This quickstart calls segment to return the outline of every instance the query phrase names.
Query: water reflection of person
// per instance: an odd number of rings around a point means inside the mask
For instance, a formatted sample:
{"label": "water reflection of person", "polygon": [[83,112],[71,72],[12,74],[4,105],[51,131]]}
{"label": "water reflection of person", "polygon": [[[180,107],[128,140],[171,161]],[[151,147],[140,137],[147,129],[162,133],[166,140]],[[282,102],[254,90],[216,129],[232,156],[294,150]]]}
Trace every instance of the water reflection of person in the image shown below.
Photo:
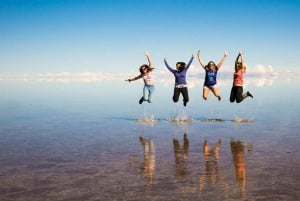
{"label": "water reflection of person", "polygon": [[152,139],[145,139],[142,137],[140,137],[140,141],[143,146],[143,150],[144,160],[142,164],[141,169],[143,174],[148,180],[148,186],[151,188],[153,181],[154,172],[155,168],[155,149],[154,144]]}
{"label": "water reflection of person", "polygon": [[184,179],[187,173],[186,162],[188,155],[189,145],[189,141],[186,133],[184,133],[183,142],[183,147],[181,147],[179,142],[175,137],[173,140],[174,151],[175,159],[176,177],[179,181],[180,180]]}
{"label": "water reflection of person", "polygon": [[244,154],[245,150],[244,143],[238,140],[238,141],[231,140],[230,144],[231,146],[231,150],[233,158],[233,161],[235,169],[236,176],[236,180],[239,186],[241,193],[243,194],[245,193],[246,183],[246,174],[245,161]]}
{"label": "water reflection of person", "polygon": [[209,182],[209,184],[216,184],[218,179],[218,164],[220,152],[221,142],[220,138],[213,148],[210,148],[209,144],[208,144],[207,140],[204,141],[203,146],[203,153],[205,164],[205,173],[200,176],[199,183],[200,191],[202,191],[204,187],[206,182]]}

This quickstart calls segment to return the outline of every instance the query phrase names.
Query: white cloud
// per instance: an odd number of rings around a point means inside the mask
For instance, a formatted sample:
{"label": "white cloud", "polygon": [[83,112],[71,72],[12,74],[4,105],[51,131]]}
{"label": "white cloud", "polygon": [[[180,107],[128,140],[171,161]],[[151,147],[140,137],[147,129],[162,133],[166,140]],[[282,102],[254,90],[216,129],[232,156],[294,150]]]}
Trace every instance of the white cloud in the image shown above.
{"label": "white cloud", "polygon": [[271,65],[265,66],[261,64],[259,64],[257,65],[252,68],[247,68],[247,72],[249,73],[258,74],[268,74],[272,75],[276,74],[272,66]]}
{"label": "white cloud", "polygon": [[[106,81],[112,81],[116,80],[123,81],[126,79],[134,77],[138,75],[139,70],[131,72],[123,73],[90,72],[81,72],[77,73],[67,72],[54,73],[26,74],[0,74],[0,80],[20,80],[28,82],[32,81],[43,82],[71,83],[75,82],[92,83]],[[299,73],[287,69],[286,71],[278,73],[274,71],[273,66],[266,66],[259,64],[253,67],[248,67],[246,75],[244,76],[245,86],[249,85],[253,85],[258,87],[267,86],[271,86],[274,80],[278,78],[279,76],[284,79],[293,79],[295,76],[299,76]],[[188,72],[187,79],[189,87],[194,88],[192,87],[202,86],[205,74],[203,69],[197,66],[192,65]],[[174,85],[174,76],[165,68],[161,69],[156,69],[152,72],[155,77],[155,82],[163,84],[165,86],[170,86]],[[223,67],[220,71],[218,77],[218,86],[228,86],[232,85],[232,77],[233,71],[229,70],[227,67]]]}

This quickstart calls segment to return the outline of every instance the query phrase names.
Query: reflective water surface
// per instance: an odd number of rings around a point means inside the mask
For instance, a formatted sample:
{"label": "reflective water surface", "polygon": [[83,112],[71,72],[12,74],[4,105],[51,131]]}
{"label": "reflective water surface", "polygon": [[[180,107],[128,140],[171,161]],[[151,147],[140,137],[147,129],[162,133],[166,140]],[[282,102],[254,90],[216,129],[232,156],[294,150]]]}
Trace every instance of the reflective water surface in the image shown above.
{"label": "reflective water surface", "polygon": [[245,90],[250,89],[255,99],[246,99],[243,103],[237,104],[229,103],[230,85],[221,85],[222,102],[218,102],[211,93],[207,102],[201,99],[201,86],[190,87],[190,101],[185,109],[180,102],[176,104],[172,102],[172,86],[157,83],[153,103],[138,104],[143,84],[139,83],[130,85],[114,81],[105,81],[90,83],[82,83],[78,82],[66,83],[13,80],[1,80],[0,119],[0,200],[156,200],[300,200],[300,142],[299,138],[300,120],[299,95],[290,92],[290,88],[294,89],[300,85],[298,81],[285,80],[281,81],[274,80],[271,85],[250,85]]}

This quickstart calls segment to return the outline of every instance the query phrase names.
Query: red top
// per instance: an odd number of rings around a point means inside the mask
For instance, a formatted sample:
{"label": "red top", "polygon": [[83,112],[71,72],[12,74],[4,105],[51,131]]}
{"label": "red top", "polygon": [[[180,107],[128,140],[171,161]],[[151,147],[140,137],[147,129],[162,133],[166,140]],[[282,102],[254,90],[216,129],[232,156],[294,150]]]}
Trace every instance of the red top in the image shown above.
{"label": "red top", "polygon": [[239,70],[238,71],[234,73],[233,85],[236,86],[242,86],[243,84],[243,74],[244,74],[241,69]]}

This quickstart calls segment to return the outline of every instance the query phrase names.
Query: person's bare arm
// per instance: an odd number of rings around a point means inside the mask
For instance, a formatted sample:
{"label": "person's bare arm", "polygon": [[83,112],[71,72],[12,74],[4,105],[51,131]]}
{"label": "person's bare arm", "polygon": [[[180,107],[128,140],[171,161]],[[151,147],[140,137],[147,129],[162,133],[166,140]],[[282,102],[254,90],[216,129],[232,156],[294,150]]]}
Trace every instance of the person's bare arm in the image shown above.
{"label": "person's bare arm", "polygon": [[246,65],[244,61],[244,54],[241,50],[239,53],[239,54],[241,58],[242,69],[244,73],[245,71],[246,73]]}
{"label": "person's bare arm", "polygon": [[147,57],[149,68],[152,69],[153,67],[151,59],[149,54],[146,50],[145,55]]}
{"label": "person's bare arm", "polygon": [[142,78],[142,75],[139,75],[133,78],[130,78],[124,81],[132,82],[131,81],[139,80],[138,79]]}
{"label": "person's bare arm", "polygon": [[200,64],[202,67],[203,68],[205,69],[205,65],[201,57],[200,56],[200,50],[198,50],[197,55],[198,60]]}
{"label": "person's bare arm", "polygon": [[225,50],[224,55],[220,61],[217,65],[218,69],[220,69],[224,62],[227,56],[227,52]]}
{"label": "person's bare arm", "polygon": [[235,63],[235,67],[237,63],[238,63],[241,56],[241,52],[239,52],[238,56],[236,58]]}

